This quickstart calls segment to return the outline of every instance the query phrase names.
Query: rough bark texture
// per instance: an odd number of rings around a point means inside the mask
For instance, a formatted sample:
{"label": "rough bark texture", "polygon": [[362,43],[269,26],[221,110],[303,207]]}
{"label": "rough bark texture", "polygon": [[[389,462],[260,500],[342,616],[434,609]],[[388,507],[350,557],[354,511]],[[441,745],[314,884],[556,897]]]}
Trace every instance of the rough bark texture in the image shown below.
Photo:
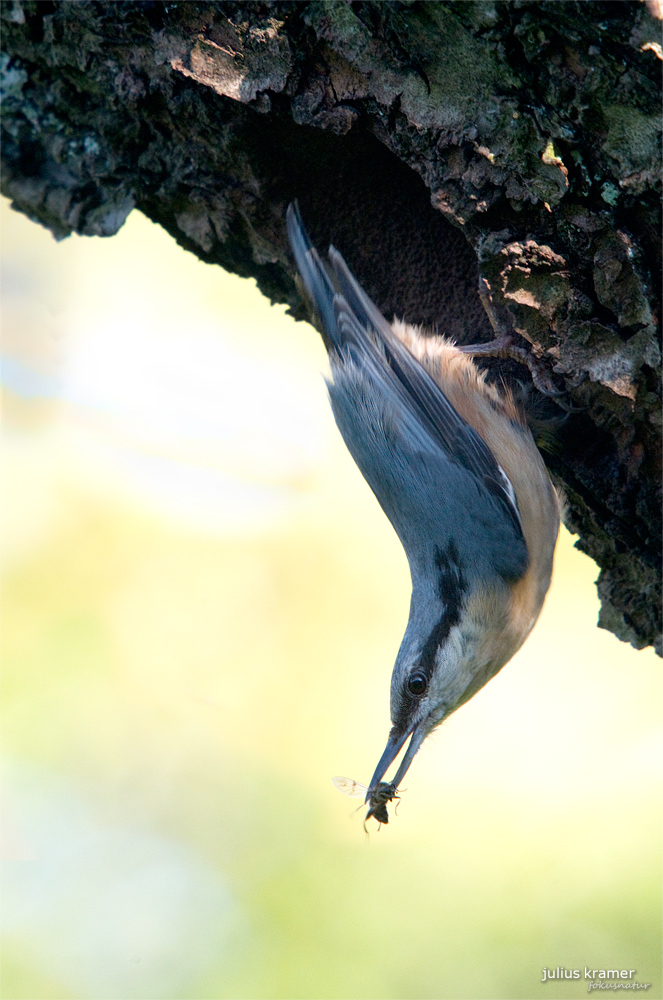
{"label": "rough bark texture", "polygon": [[[336,244],[383,311],[432,326],[467,343],[492,337],[477,294],[477,273],[484,274],[501,315],[537,356],[579,410],[567,415],[532,389],[527,398],[535,418],[556,416],[540,434],[548,466],[569,497],[568,524],[600,567],[601,625],[639,648],[660,640],[660,272],[660,28],[655,2],[471,2],[331,0],[320,2],[2,2],[3,191],[19,209],[61,238],[71,233],[113,235],[136,206],[202,259],[256,278],[263,292],[303,315],[284,232],[284,208],[296,196],[317,245]],[[499,369],[503,378],[529,382],[527,370],[510,362]]]}

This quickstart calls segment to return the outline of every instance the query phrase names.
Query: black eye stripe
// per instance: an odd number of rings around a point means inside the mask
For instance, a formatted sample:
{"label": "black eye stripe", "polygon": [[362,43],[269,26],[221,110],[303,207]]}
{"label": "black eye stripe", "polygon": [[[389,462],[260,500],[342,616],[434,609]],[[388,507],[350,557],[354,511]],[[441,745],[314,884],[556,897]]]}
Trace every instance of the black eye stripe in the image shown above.
{"label": "black eye stripe", "polygon": [[436,546],[434,550],[434,564],[438,574],[438,593],[445,606],[445,616],[455,619],[454,625],[460,616],[460,612],[467,585],[463,571],[463,564],[454,541],[450,539],[446,551]]}
{"label": "black eye stripe", "polygon": [[431,631],[422,649],[417,666],[421,672],[430,677],[434,667],[436,652],[448,637],[452,628],[460,622],[462,608],[467,588],[460,558],[455,543],[451,539],[446,550],[436,547],[434,553],[434,561],[438,576],[438,593],[444,605],[444,610],[440,618]]}
{"label": "black eye stripe", "polygon": [[437,592],[443,609],[439,619],[432,628],[424,643],[418,656],[403,684],[401,704],[392,719],[394,726],[392,732],[400,734],[407,729],[410,723],[411,713],[415,710],[417,701],[424,696],[427,690],[434,670],[437,651],[447,640],[451,631],[460,621],[464,602],[469,588],[465,577],[463,561],[452,538],[445,547],[435,546],[433,550],[433,571],[437,577]]}

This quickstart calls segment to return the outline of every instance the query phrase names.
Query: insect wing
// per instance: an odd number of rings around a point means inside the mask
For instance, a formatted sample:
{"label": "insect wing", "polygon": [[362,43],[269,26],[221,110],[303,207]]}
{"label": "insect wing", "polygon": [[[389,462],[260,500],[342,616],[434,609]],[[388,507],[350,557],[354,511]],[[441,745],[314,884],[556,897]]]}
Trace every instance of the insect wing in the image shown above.
{"label": "insect wing", "polygon": [[347,796],[355,798],[365,798],[368,792],[368,786],[349,778],[338,776],[332,777],[332,782],[335,788]]}

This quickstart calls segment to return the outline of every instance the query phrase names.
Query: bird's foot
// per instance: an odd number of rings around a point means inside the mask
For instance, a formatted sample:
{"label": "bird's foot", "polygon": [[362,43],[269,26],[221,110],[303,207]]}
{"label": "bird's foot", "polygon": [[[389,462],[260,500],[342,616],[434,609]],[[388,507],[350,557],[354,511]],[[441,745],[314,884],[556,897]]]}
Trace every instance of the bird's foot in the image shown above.
{"label": "bird's foot", "polygon": [[464,345],[457,345],[458,350],[474,357],[494,357],[513,360],[526,366],[530,372],[533,384],[542,395],[554,399],[561,408],[569,412],[575,412],[579,409],[562,401],[560,397],[567,395],[567,389],[557,389],[542,361],[525,348],[516,345],[512,336],[498,316],[491,298],[489,287],[484,278],[480,276],[479,283],[479,293],[485,310],[496,337],[491,341],[482,344]]}

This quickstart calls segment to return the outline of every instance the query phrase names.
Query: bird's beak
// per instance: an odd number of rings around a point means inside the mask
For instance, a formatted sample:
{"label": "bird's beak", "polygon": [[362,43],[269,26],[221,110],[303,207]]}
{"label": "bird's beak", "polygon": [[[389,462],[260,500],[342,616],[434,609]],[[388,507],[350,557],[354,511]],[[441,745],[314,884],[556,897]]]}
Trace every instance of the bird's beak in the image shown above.
{"label": "bird's beak", "polygon": [[366,799],[368,803],[372,791],[383,778],[387,770],[398,755],[410,734],[411,739],[397,772],[391,783],[398,788],[427,733],[426,720],[422,720],[403,734],[392,734],[390,737],[371,781]]}

